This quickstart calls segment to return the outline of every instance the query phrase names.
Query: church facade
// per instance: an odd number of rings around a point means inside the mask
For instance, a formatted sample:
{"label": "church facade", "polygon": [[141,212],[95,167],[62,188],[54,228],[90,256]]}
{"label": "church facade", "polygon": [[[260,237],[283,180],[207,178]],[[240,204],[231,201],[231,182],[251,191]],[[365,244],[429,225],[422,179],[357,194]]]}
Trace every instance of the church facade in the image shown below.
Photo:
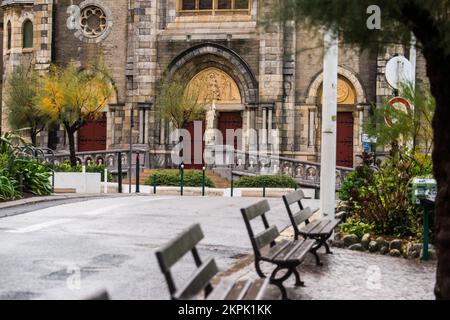
{"label": "church facade", "polygon": [[[206,126],[223,131],[231,129],[279,130],[281,156],[308,161],[320,161],[321,99],[323,72],[323,37],[290,22],[264,26],[264,17],[270,13],[272,0],[19,0],[3,0],[2,5],[3,92],[9,75],[18,65],[28,65],[44,72],[52,63],[63,64],[74,63],[81,67],[102,57],[111,73],[114,81],[115,95],[99,120],[89,122],[77,135],[77,151],[111,150],[129,148],[130,135],[133,145],[154,154],[152,166],[168,167],[173,144],[170,140],[171,125],[158,119],[154,108],[158,82],[165,76],[181,76],[188,81],[188,90],[195,90],[206,101],[214,101],[209,110]],[[338,108],[338,166],[355,167],[363,150],[362,125],[369,115],[372,105],[394,93],[386,82],[384,74],[386,62],[396,54],[404,54],[408,57],[409,48],[400,46],[381,48],[378,54],[357,51],[342,44],[339,53]],[[39,139],[40,145],[60,151],[68,148],[65,132],[56,128],[42,134]],[[2,132],[9,130],[7,105],[2,101]],[[418,67],[419,75],[424,73],[424,63],[419,58]],[[271,136],[267,133],[260,141],[270,144]]]}

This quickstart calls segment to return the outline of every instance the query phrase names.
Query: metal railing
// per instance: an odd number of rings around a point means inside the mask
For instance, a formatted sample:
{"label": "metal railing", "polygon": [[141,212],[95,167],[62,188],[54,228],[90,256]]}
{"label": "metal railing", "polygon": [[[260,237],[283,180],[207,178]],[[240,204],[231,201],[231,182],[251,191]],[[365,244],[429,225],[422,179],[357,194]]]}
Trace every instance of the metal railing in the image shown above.
{"label": "metal railing", "polygon": [[[105,165],[108,170],[113,173],[118,173],[119,156],[121,159],[121,172],[127,172],[131,168],[136,167],[137,158],[139,153],[139,166],[142,168],[147,168],[149,164],[149,154],[148,150],[140,149],[133,149],[133,154],[131,158],[131,165],[130,162],[130,149],[117,149],[115,150],[102,151],[80,152],[76,153],[77,163],[83,165],[89,165],[94,164]],[[70,160],[70,154],[67,152],[62,152],[55,154],[55,164],[63,163]]]}
{"label": "metal railing", "polygon": [[[268,175],[282,175],[289,176],[296,180],[301,187],[312,187],[317,188],[320,184],[320,180],[321,164],[313,162],[262,154],[259,152],[243,152],[230,149],[224,152],[222,156],[224,160],[223,164],[231,168],[233,176],[245,176]],[[354,169],[352,168],[336,167],[336,186],[338,190],[346,178]]]}

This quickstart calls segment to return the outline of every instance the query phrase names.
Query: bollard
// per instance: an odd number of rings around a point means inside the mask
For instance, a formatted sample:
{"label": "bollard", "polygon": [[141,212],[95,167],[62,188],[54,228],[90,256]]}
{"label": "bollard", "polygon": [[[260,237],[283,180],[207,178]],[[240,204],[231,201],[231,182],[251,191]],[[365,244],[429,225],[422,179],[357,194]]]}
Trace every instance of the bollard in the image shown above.
{"label": "bollard", "polygon": [[122,178],[122,154],[120,151],[118,154],[118,193],[123,193]]}
{"label": "bollard", "polygon": [[182,197],[184,194],[184,165],[183,163],[180,167],[180,193]]}
{"label": "bollard", "polygon": [[234,197],[234,176],[232,172],[231,175],[231,197]]}
{"label": "bollard", "polygon": [[205,194],[205,190],[206,178],[206,169],[207,168],[203,167],[202,178],[202,195],[204,198]]}
{"label": "bollard", "polygon": [[140,155],[141,154],[137,153],[136,162],[136,193],[140,193]]}
{"label": "bollard", "polygon": [[104,172],[104,193],[107,194],[108,192],[108,169],[105,169]]}
{"label": "bollard", "polygon": [[266,198],[266,187],[264,184],[263,189],[263,198]]}
{"label": "bollard", "polygon": [[315,188],[315,198],[316,200],[320,199],[320,186],[316,185]]}
{"label": "bollard", "polygon": [[153,188],[153,194],[156,194],[157,192],[157,178],[155,173],[152,178]]}

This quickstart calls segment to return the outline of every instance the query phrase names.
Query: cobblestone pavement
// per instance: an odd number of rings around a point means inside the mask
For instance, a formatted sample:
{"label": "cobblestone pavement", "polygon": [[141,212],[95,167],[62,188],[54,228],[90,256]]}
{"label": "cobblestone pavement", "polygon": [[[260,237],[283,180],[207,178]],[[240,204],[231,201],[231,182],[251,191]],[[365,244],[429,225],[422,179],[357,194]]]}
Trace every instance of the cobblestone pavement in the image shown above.
{"label": "cobblestone pavement", "polygon": [[[301,300],[431,300],[435,299],[433,292],[435,280],[436,263],[415,261],[374,254],[356,252],[344,249],[333,248],[334,255],[321,254],[321,258],[324,263],[324,267],[316,267],[314,259],[309,257],[299,269],[306,288],[294,288],[294,282],[293,277],[286,282],[290,299]],[[239,277],[253,279],[256,275],[252,260],[248,257],[246,266],[229,277]],[[268,299],[280,299],[280,294],[278,288],[271,286],[266,297]],[[263,269],[269,274],[272,269],[271,265],[264,265]]]}

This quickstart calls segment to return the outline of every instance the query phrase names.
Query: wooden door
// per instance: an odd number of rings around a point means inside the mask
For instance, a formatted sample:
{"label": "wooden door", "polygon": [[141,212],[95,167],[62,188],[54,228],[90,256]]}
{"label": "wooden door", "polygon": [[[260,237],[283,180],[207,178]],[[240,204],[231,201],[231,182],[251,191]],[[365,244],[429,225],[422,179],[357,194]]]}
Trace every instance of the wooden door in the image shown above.
{"label": "wooden door", "polygon": [[339,112],[337,119],[337,166],[353,168],[354,164],[353,156],[354,150],[353,148],[354,144],[354,121],[352,112]]}
{"label": "wooden door", "polygon": [[[243,128],[243,121],[242,117],[241,112],[222,112],[219,116],[219,121],[218,128],[221,132],[224,140],[223,141],[223,145],[229,144],[232,145],[228,140],[227,142],[227,130],[238,130]],[[239,137],[235,135],[234,140],[234,148],[237,149],[238,147],[238,141]]]}
{"label": "wooden door", "polygon": [[[195,121],[185,125],[185,129],[189,131],[191,137],[190,156],[190,161],[185,160],[185,169],[190,169],[201,170],[204,165],[204,154],[205,146],[204,135],[206,128],[204,121]],[[195,125],[201,125],[202,131],[201,129],[201,134],[195,134]],[[201,153],[199,147],[196,151],[196,146],[201,146]]]}
{"label": "wooden door", "polygon": [[95,119],[89,119],[85,125],[79,130],[78,135],[78,152],[102,151],[106,150],[107,144],[107,120],[106,113],[103,113],[99,118]]}

